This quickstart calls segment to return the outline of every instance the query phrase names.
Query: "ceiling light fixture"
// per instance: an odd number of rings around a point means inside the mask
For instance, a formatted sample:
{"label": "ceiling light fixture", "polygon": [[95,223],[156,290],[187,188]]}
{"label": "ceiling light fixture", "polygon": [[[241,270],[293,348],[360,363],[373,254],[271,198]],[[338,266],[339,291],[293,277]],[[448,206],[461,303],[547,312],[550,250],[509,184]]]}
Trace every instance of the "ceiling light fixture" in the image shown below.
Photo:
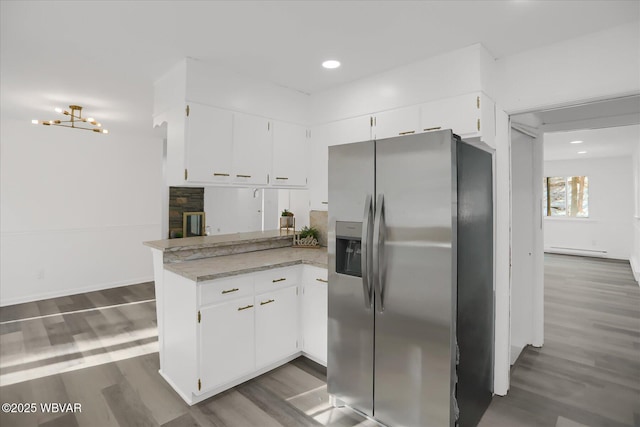
{"label": "ceiling light fixture", "polygon": [[579,144],[584,142],[580,140],[574,140],[576,141],[571,141],[570,144]]}
{"label": "ceiling light fixture", "polygon": [[[61,113],[67,116],[70,116],[70,120],[49,120],[45,121],[37,120],[32,120],[32,124],[42,124],[46,126],[59,126],[92,131],[94,132],[107,134],[109,133],[107,129],[102,129],[102,124],[98,122],[93,118],[82,118],[82,107],[77,105],[70,105],[69,108],[72,111],[63,110],[60,108],[55,108],[56,112]],[[88,125],[92,125],[95,127],[88,127]]]}
{"label": "ceiling light fixture", "polygon": [[579,151],[578,154],[585,154],[588,152],[586,151]]}
{"label": "ceiling light fixture", "polygon": [[339,61],[335,60],[327,60],[322,63],[322,65],[323,67],[329,69],[334,69],[340,67],[341,63]]}

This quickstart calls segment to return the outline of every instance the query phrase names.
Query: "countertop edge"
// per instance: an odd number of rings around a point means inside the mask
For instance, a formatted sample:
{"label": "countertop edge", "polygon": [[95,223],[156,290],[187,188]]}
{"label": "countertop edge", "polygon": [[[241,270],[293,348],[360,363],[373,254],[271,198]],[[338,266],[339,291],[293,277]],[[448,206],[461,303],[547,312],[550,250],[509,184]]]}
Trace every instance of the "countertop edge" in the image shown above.
{"label": "countertop edge", "polygon": [[272,269],[292,266],[297,265],[309,265],[321,268],[328,268],[326,264],[321,263],[310,260],[300,259],[289,261],[287,261],[236,270],[203,275],[191,275],[172,268],[172,266],[177,266],[177,264],[164,264],[165,269],[197,283],[245,274],[248,274]]}
{"label": "countertop edge", "polygon": [[153,249],[159,250],[163,252],[172,252],[183,251],[215,247],[234,246],[245,244],[257,243],[269,241],[286,240],[288,239],[293,241],[293,235],[281,235],[283,236],[261,237],[243,240],[243,239],[232,241],[187,244],[183,246],[165,247],[156,242],[164,242],[164,240],[150,241],[142,242],[142,244]]}

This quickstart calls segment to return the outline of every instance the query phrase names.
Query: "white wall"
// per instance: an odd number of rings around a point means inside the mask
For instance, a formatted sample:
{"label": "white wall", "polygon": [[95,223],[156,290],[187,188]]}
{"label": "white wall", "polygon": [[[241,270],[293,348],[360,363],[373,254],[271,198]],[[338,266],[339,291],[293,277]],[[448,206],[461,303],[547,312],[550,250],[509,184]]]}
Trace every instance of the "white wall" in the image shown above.
{"label": "white wall", "polygon": [[261,231],[262,227],[262,190],[257,190],[250,188],[239,188],[205,187],[204,198],[204,208],[206,215],[206,225],[210,227],[213,235],[226,234],[241,232]]}
{"label": "white wall", "polygon": [[482,44],[474,45],[378,74],[328,90],[312,94],[311,99],[311,119],[313,124],[318,124],[431,101],[483,90],[491,97],[495,86],[493,80],[494,73],[493,66],[494,62]]}
{"label": "white wall", "polygon": [[605,251],[604,255],[594,252],[593,256],[604,256],[611,258],[630,260],[633,241],[632,237],[633,197],[634,186],[631,157],[618,157],[616,158],[597,158],[591,159],[546,161],[544,166],[545,176],[589,176],[589,218],[574,219],[570,218],[545,218],[544,236],[545,240],[545,250],[557,252],[564,251],[556,248],[572,248],[591,251]]}
{"label": "white wall", "polygon": [[638,141],[638,145],[633,155],[632,163],[635,191],[634,192],[635,200],[633,224],[633,243],[631,256],[630,260],[635,279],[640,283],[640,141]]}
{"label": "white wall", "polygon": [[151,252],[141,242],[160,238],[160,212],[162,156],[162,139],[153,137],[150,126],[147,134],[132,133],[130,128],[118,128],[116,124],[109,124],[110,134],[106,135],[61,128],[31,125],[29,121],[3,117],[0,126],[0,177],[0,235],[1,241],[0,274],[0,306],[152,280]]}
{"label": "white wall", "polygon": [[615,28],[531,50],[496,61],[499,84],[495,100],[510,114],[541,109],[557,105],[572,104],[578,101],[609,98],[616,95],[635,93],[640,92],[640,63],[639,59],[640,41],[637,21]]}
{"label": "white wall", "polygon": [[278,190],[278,217],[285,208],[294,213],[296,230],[299,230],[306,226],[308,227],[310,223],[310,219],[309,214],[310,210],[309,205],[309,190],[286,190]]}

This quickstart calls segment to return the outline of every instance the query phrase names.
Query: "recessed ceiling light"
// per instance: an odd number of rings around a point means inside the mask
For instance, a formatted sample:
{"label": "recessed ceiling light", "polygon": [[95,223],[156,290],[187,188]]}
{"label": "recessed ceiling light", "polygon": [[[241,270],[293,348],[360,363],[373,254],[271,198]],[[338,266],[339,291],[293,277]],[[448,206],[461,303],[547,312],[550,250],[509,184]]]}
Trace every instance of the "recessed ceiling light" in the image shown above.
{"label": "recessed ceiling light", "polygon": [[327,60],[322,63],[323,68],[332,69],[338,68],[341,65],[339,61],[335,60]]}
{"label": "recessed ceiling light", "polygon": [[570,144],[579,144],[584,142],[580,140],[574,140],[576,141],[571,141]]}
{"label": "recessed ceiling light", "polygon": [[586,151],[579,151],[578,154],[585,154],[588,152]]}

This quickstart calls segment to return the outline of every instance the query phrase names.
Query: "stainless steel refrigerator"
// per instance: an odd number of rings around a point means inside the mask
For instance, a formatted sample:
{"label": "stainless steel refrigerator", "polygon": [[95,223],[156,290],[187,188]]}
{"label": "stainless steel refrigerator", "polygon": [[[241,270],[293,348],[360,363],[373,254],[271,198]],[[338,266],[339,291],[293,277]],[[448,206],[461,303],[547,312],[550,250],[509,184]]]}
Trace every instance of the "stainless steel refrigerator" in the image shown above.
{"label": "stainless steel refrigerator", "polygon": [[477,424],[492,398],[494,333],[492,161],[490,154],[464,142],[447,130],[329,147],[329,298],[327,388],[335,405],[346,405],[388,426],[472,426]]}

